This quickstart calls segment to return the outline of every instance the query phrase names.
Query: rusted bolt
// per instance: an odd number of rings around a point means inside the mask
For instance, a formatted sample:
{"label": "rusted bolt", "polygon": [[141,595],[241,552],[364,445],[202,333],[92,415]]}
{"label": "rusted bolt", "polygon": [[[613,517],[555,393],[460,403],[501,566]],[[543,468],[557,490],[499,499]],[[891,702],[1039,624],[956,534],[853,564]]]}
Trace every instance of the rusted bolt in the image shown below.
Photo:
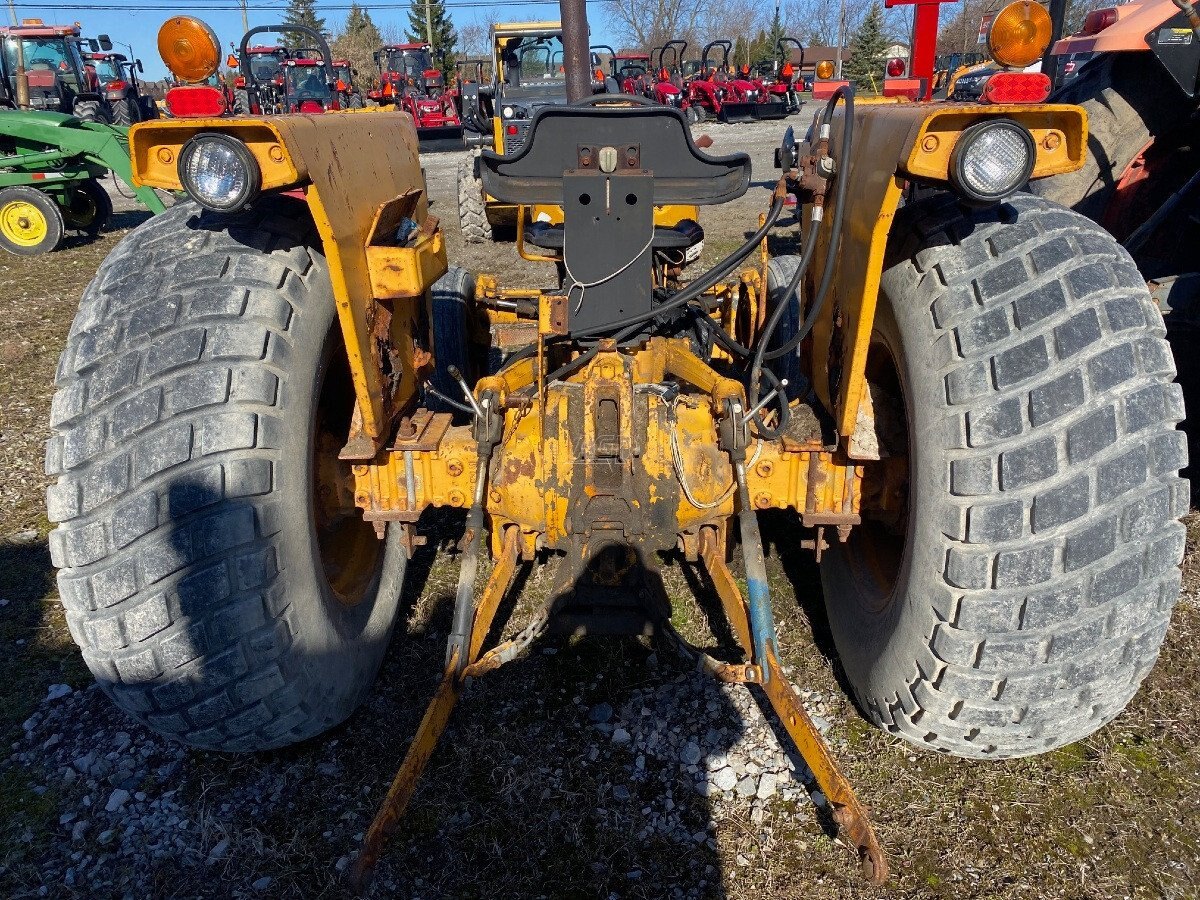
{"label": "rusted bolt", "polygon": [[447,470],[450,475],[455,477],[460,476],[463,472],[463,467],[461,462],[456,459],[452,459],[447,464]]}
{"label": "rusted bolt", "polygon": [[174,155],[171,149],[166,147],[160,147],[157,152],[157,157],[160,162],[166,164],[170,164],[174,159]]}
{"label": "rusted bolt", "polygon": [[933,152],[937,150],[940,144],[939,138],[935,135],[930,134],[923,139],[922,148],[925,152]]}
{"label": "rusted bolt", "polygon": [[502,501],[502,493],[498,490],[492,490],[489,495],[492,502],[498,504]]}
{"label": "rusted bolt", "polygon": [[284,152],[282,147],[278,145],[272,145],[269,149],[268,154],[271,159],[276,162],[284,162]]}
{"label": "rusted bolt", "polygon": [[352,466],[352,470],[354,475],[361,476],[366,475],[368,471],[368,466],[361,464],[356,464]]}
{"label": "rusted bolt", "polygon": [[1056,131],[1049,131],[1042,140],[1042,147],[1048,151],[1054,151],[1062,144],[1062,135]]}
{"label": "rusted bolt", "polygon": [[762,477],[769,477],[773,471],[773,465],[769,460],[764,460],[759,462],[756,468],[758,474]]}
{"label": "rusted bolt", "polygon": [[364,506],[368,504],[370,498],[368,494],[364,492],[365,493],[359,493],[355,495],[355,501],[356,505]]}
{"label": "rusted bolt", "polygon": [[398,435],[406,438],[410,438],[416,435],[417,429],[415,424],[409,417],[404,417],[401,421],[398,431]]}
{"label": "rusted bolt", "polygon": [[771,496],[766,493],[761,493],[755,496],[755,504],[758,508],[763,509],[771,508]]}
{"label": "rusted bolt", "polygon": [[459,507],[463,506],[465,502],[465,498],[461,491],[453,490],[449,493],[448,498],[449,504],[454,507]]}

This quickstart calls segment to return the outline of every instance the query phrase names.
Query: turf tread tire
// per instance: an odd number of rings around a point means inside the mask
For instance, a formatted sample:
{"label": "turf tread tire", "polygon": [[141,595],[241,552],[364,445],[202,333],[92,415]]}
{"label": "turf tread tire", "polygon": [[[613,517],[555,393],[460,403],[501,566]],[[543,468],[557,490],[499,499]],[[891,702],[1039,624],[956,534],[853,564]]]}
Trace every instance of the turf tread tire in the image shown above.
{"label": "turf tread tire", "polygon": [[1188,488],[1177,472],[1186,462],[1182,402],[1162,319],[1129,255],[1084,217],[1024,194],[990,210],[969,212],[945,194],[908,205],[898,214],[882,280],[877,329],[886,333],[889,316],[908,341],[909,431],[920,436],[912,453],[907,563],[899,569],[897,598],[880,613],[855,605],[851,546],[834,546],[821,567],[830,622],[845,671],[868,718],[917,745],[965,757],[1002,758],[1041,752],[1085,737],[1122,711],[1157,658],[1180,587]]}
{"label": "turf tread tire", "polygon": [[332,727],[352,712],[374,679],[393,625],[405,564],[397,530],[389,534],[377,601],[334,614],[311,600],[321,564],[309,543],[310,504],[302,462],[311,430],[305,410],[334,315],[328,272],[311,222],[296,203],[274,198],[225,220],[187,201],[148,221],[121,240],[85,292],[58,366],[45,471],[58,479],[47,491],[48,517],[59,525],[49,538],[69,630],[102,688],[118,705],[149,727],[195,746],[230,751],[265,750],[294,743]]}

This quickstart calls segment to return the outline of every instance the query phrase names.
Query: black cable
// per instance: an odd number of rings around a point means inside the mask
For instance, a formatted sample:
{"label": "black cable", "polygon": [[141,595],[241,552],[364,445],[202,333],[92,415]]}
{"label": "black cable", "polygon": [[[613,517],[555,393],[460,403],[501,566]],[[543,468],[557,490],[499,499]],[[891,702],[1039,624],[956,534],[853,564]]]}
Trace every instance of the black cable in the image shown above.
{"label": "black cable", "polygon": [[[546,379],[547,383],[560,379],[596,356],[600,349],[601,344],[597,342],[593,346],[548,375]],[[640,322],[624,330],[612,338],[613,343],[618,345],[632,337],[640,330]]]}
{"label": "black cable", "polygon": [[[853,137],[853,86],[843,85],[838,88],[829,99],[822,117],[822,126],[830,124],[838,99],[845,104],[842,138],[835,175],[837,180],[829,243],[821,285],[808,312],[794,336],[768,356],[767,347],[804,275],[815,249],[818,228],[813,228],[806,241],[800,265],[783,294],[784,301],[775,308],[760,335],[750,369],[749,390],[749,404],[752,409],[758,402],[765,360],[778,358],[795,349],[811,330],[825,302],[831,282],[839,244],[848,180],[848,166]],[[767,427],[758,413],[753,421],[760,436],[770,439],[779,437],[786,428],[791,413],[786,393],[781,387],[779,391],[780,421],[778,428]],[[771,377],[775,385],[780,384],[772,372]]]}
{"label": "black cable", "polygon": [[[831,224],[831,238],[821,282],[809,314],[795,335],[784,344],[765,353],[764,360],[774,360],[792,351],[805,339],[815,323],[816,318],[823,306],[830,288],[837,256],[837,243],[840,239],[841,221],[844,209],[848,179],[839,178]],[[839,149],[838,172],[844,171],[849,165],[850,145],[853,139],[853,90],[850,89],[846,99],[847,108],[844,123],[842,145]],[[799,284],[801,269],[789,284],[788,296],[794,293]],[[835,100],[840,92],[848,89],[844,86],[837,90],[831,100]]]}
{"label": "black cable", "polygon": [[754,251],[781,214],[784,204],[782,198],[776,198],[773,203],[762,226],[740,247],[699,278],[693,281],[651,310],[636,314],[577,333],[576,337],[596,336],[617,329],[641,325],[698,297],[726,276]]}

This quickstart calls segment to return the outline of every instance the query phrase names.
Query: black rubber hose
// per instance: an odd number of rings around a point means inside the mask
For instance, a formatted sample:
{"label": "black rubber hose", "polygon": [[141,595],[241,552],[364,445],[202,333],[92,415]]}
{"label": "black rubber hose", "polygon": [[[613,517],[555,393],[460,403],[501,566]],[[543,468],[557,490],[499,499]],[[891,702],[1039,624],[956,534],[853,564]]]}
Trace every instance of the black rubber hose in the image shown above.
{"label": "black rubber hose", "polygon": [[[839,177],[835,198],[834,210],[831,225],[831,240],[820,285],[809,313],[795,335],[784,344],[765,353],[764,360],[774,360],[795,349],[806,338],[825,302],[831,285],[837,257],[837,247],[840,242],[841,222],[843,217],[848,179]],[[850,149],[853,139],[853,89],[843,85],[836,91],[831,100],[835,100],[841,91],[847,91],[842,145],[839,149],[838,174],[848,169]],[[803,273],[802,267],[789,284],[786,296],[790,296],[797,288]]]}
{"label": "black rubber hose", "polygon": [[[751,408],[758,403],[764,360],[778,358],[793,350],[807,337],[823,307],[831,285],[840,239],[848,181],[848,163],[853,140],[853,86],[843,85],[836,90],[827,103],[822,119],[822,125],[829,125],[839,98],[846,108],[843,120],[842,138],[835,176],[837,180],[831,225],[829,245],[821,284],[808,313],[794,336],[782,346],[768,353],[767,348],[788,307],[786,302],[779,304],[770,316],[758,341],[750,370],[749,387]],[[758,413],[753,420],[758,434],[769,439],[776,438],[785,430],[791,413],[786,392],[781,388],[779,392],[780,424],[775,429],[767,427]],[[811,260],[817,229],[813,228],[808,237],[800,265],[782,295],[788,299],[795,293]]]}

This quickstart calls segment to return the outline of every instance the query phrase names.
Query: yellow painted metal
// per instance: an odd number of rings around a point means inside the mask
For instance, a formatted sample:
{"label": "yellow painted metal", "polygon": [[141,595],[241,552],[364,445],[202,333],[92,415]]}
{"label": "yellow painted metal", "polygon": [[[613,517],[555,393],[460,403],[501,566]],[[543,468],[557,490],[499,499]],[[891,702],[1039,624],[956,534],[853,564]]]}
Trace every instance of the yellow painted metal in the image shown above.
{"label": "yellow painted metal", "polygon": [[415,209],[421,198],[422,191],[413,191],[390,200],[378,208],[370,229],[366,251],[373,296],[379,300],[410,299],[420,297],[447,271],[448,265],[444,240],[435,217],[427,217],[423,226],[402,246],[395,245],[395,235],[400,223],[413,217]]}
{"label": "yellow painted metal", "polygon": [[965,129],[980,121],[1002,117],[1018,122],[1032,133],[1037,151],[1032,177],[1037,178],[1075,171],[1082,166],[1086,154],[1087,114],[1081,107],[1058,105],[967,105],[947,104],[933,107],[934,112],[925,119],[914,140],[907,158],[902,164],[902,172],[915,178],[944,180],[948,178],[950,158],[958,137]]}
{"label": "yellow painted metal", "polygon": [[[596,458],[595,418],[583,411],[594,409],[601,395],[617,400],[621,440],[618,455],[633,462],[645,480],[647,502],[670,504],[668,515],[642,510],[652,521],[669,521],[680,535],[694,535],[706,525],[717,526],[734,513],[732,466],[718,439],[718,423],[728,399],[745,400],[741,383],[723,376],[692,354],[686,340],[659,338],[635,354],[605,350],[567,381],[546,386],[544,406],[533,399],[507,412],[503,439],[493,454],[487,510],[493,522],[493,551],[498,553],[505,526],[519,531],[523,554],[538,546],[555,546],[568,535],[569,500],[578,479],[591,484],[587,460]],[[425,443],[403,444],[353,468],[355,501],[368,521],[415,522],[428,506],[467,507],[476,480],[477,448],[468,425],[429,430],[436,437]],[[746,474],[750,497],[757,509],[795,508],[807,524],[855,524],[858,520],[863,469],[838,451],[828,451],[819,443],[756,442]],[[476,395],[493,390],[501,404],[537,381],[537,360],[530,357],[478,382]],[[651,391],[645,395],[645,425],[633,420],[639,385],[659,384],[673,376],[693,388],[670,401]],[[629,441],[644,428],[644,444],[636,455]]]}
{"label": "yellow painted metal", "polygon": [[[375,297],[366,249],[371,231],[383,208],[403,196],[416,195],[411,217],[422,226],[428,215],[415,128],[410,117],[375,111],[354,116],[279,116],[264,120],[228,119],[180,120],[139,124],[130,131],[135,183],[178,190],[178,175],[172,171],[184,142],[199,133],[222,132],[246,141],[257,159],[270,161],[270,181],[264,166],[264,188],[302,187],[324,248],[357,399],[351,440],[343,456],[371,460],[382,445],[396,415],[415,399],[423,362],[413,338],[427,314],[419,302],[382,302]],[[430,277],[437,266],[419,266],[419,273],[408,273],[407,293],[411,295],[416,281]]]}
{"label": "yellow painted metal", "polygon": [[[813,386],[820,401],[833,413],[838,432],[845,437],[853,434],[864,395],[864,371],[886,247],[905,178],[918,176],[925,181],[947,180],[950,154],[959,133],[982,118],[1008,117],[1028,127],[1035,136],[1038,156],[1034,168],[1035,176],[1071,171],[1081,166],[1087,135],[1086,115],[1077,107],[1060,105],[856,104],[854,145],[849,165],[846,217],[830,294],[813,330]],[[829,248],[824,229],[805,285],[807,297],[813,296],[815,273],[821,273]],[[841,107],[831,128],[831,152],[836,156],[841,129]]]}
{"label": "yellow painted metal", "polygon": [[308,182],[308,171],[285,148],[281,131],[276,125],[280,117],[264,119],[203,118],[199,119],[155,120],[136,124],[130,129],[129,141],[134,184],[168,190],[182,190],[178,172],[179,153],[185,143],[197,135],[218,132],[237,138],[247,146],[259,165],[262,175],[262,189],[269,190],[291,187]]}

